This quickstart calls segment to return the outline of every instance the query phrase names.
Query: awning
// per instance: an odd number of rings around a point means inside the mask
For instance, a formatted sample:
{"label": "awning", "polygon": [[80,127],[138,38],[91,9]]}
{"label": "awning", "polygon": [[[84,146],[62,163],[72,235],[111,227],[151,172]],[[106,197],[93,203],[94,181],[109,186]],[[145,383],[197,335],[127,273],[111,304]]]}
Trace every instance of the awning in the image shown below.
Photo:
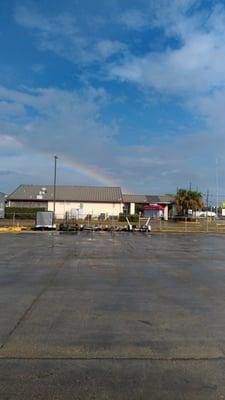
{"label": "awning", "polygon": [[164,211],[164,206],[157,204],[148,204],[150,205],[145,205],[144,208],[144,210],[151,210]]}

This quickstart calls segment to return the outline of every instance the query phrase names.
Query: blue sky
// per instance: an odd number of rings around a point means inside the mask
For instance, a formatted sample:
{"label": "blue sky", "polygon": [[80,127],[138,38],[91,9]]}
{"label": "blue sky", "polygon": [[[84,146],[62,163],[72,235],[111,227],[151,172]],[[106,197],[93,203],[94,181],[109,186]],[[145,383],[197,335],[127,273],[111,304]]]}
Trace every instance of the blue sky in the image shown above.
{"label": "blue sky", "polygon": [[58,154],[58,183],[65,184],[121,185],[125,191],[141,193],[174,193],[177,187],[187,187],[190,183],[205,193],[208,188],[212,194],[216,192],[216,170],[218,177],[220,197],[224,194],[225,126],[225,7],[224,1],[170,0],[113,0],[17,1],[9,0],[0,4],[0,44],[1,48],[0,71],[0,191],[10,192],[21,183],[51,183],[53,172],[53,155]]}

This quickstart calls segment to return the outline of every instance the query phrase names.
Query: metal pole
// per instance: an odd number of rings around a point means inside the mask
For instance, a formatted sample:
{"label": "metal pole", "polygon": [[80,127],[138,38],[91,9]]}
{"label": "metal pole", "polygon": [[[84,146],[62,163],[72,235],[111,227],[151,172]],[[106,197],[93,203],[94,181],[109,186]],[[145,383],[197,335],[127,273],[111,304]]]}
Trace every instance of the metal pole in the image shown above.
{"label": "metal pole", "polygon": [[218,207],[219,203],[218,199],[219,191],[219,183],[218,168],[218,157],[216,160],[216,214],[218,217]]}
{"label": "metal pole", "polygon": [[58,158],[55,154],[54,159],[54,187],[53,202],[53,225],[55,222],[55,210],[56,194],[56,174],[57,160]]}

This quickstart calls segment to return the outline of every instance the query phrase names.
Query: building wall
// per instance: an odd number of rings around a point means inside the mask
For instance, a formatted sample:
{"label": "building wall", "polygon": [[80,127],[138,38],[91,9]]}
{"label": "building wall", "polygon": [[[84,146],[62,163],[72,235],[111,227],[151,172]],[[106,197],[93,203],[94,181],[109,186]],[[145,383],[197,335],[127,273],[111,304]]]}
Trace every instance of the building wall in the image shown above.
{"label": "building wall", "polygon": [[163,214],[165,222],[166,221],[168,220],[168,205],[165,205]]}
{"label": "building wall", "polygon": [[[58,202],[57,200],[55,210],[56,214],[56,218],[61,219],[65,217],[65,213],[68,212],[77,216],[79,212],[79,218],[84,218],[89,214],[94,217],[98,217],[102,213],[106,214],[106,216],[118,216],[123,210],[123,203],[90,203],[82,202],[84,203],[76,202]],[[48,202],[48,211],[53,211],[53,202]],[[75,210],[80,210],[78,211]]]}
{"label": "building wall", "polygon": [[135,214],[135,203],[130,203],[130,214],[133,215]]}
{"label": "building wall", "polygon": [[46,201],[30,201],[14,200],[10,200],[7,202],[7,206],[11,207],[28,208],[43,208],[47,209],[48,204],[47,203]]}
{"label": "building wall", "polygon": [[4,218],[5,214],[5,200],[1,200],[0,198],[0,218]]}
{"label": "building wall", "polygon": [[144,217],[149,218],[149,217],[152,218],[162,218],[163,216],[163,212],[162,210],[150,209],[148,210],[144,210]]}

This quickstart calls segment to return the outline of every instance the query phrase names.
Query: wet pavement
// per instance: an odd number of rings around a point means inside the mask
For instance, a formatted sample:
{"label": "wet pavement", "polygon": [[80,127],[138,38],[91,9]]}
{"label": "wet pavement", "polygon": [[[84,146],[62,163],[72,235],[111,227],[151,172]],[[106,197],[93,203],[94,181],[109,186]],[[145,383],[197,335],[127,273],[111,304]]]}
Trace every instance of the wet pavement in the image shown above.
{"label": "wet pavement", "polygon": [[81,232],[77,234],[44,233],[0,234],[0,399],[61,399],[225,399],[225,236],[197,234],[161,234]]}

